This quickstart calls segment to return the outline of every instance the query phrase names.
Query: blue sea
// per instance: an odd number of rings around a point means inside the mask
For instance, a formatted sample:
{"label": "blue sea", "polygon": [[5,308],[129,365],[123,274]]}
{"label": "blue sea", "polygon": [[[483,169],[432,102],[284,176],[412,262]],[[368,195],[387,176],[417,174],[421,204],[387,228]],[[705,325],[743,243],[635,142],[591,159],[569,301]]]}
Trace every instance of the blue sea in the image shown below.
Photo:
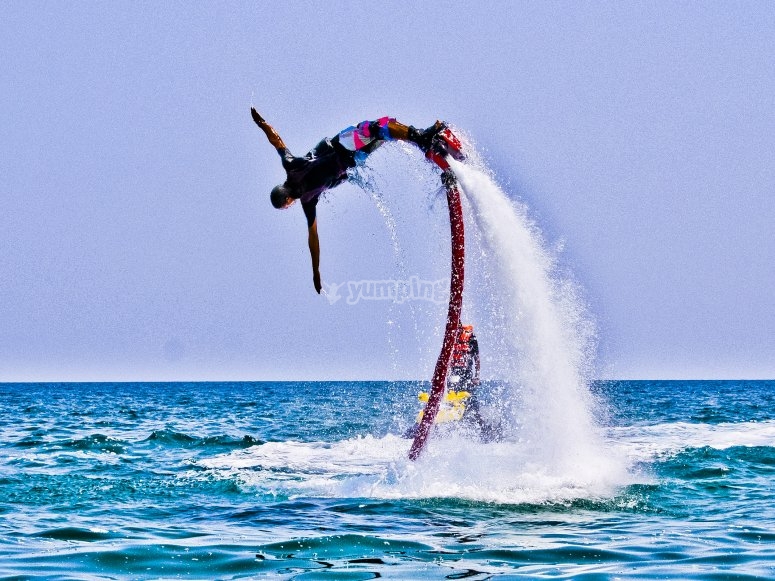
{"label": "blue sea", "polygon": [[620,472],[596,479],[546,470],[529,450],[540,444],[519,438],[519,426],[508,441],[483,443],[466,435],[434,434],[426,453],[414,464],[405,458],[410,442],[401,437],[418,411],[417,392],[428,385],[414,382],[0,384],[0,579],[234,579],[238,578],[317,579],[775,579],[775,384],[771,381],[614,381],[593,383],[601,455],[615,459]]}

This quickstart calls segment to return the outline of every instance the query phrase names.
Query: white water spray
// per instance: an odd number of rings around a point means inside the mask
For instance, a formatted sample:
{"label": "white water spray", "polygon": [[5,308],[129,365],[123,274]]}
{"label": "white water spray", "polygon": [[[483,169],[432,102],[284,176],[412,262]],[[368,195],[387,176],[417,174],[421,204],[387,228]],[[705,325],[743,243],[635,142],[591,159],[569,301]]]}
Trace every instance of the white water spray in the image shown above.
{"label": "white water spray", "polygon": [[[554,256],[545,248],[540,232],[529,218],[525,207],[510,200],[481,164],[453,162],[453,169],[459,180],[466,204],[467,231],[468,279],[474,283],[473,308],[468,308],[468,317],[487,321],[482,330],[490,336],[487,340],[479,339],[483,351],[488,350],[491,355],[487,361],[490,374],[505,382],[504,399],[511,403],[510,412],[518,429],[518,438],[534,452],[529,455],[538,460],[552,473],[592,477],[611,470],[593,419],[593,404],[588,385],[594,339],[593,326],[589,321],[574,285],[557,275]],[[476,279],[485,279],[483,297],[476,296]]]}

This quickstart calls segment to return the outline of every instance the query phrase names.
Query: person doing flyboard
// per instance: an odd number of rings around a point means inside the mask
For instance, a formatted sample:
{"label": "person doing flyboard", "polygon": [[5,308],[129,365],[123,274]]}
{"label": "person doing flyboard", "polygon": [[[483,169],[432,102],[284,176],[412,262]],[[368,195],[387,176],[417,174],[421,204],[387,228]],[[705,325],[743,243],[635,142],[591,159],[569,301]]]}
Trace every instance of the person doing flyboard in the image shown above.
{"label": "person doing flyboard", "polygon": [[322,286],[319,266],[320,252],[316,216],[316,208],[320,195],[327,190],[335,187],[349,179],[348,170],[363,162],[369,154],[386,141],[399,140],[411,142],[418,146],[430,160],[438,149],[457,158],[462,158],[457,139],[452,136],[445,123],[438,121],[427,129],[422,130],[400,123],[393,118],[383,117],[375,121],[364,121],[341,131],[332,138],[324,138],[302,157],[294,156],[274,128],[265,121],[255,108],[251,108],[251,114],[254,121],[265,134],[271,145],[275,147],[281,158],[287,177],[283,183],[273,188],[270,194],[271,204],[278,209],[288,208],[299,199],[307,221],[308,242],[312,263],[314,289],[320,294]]}

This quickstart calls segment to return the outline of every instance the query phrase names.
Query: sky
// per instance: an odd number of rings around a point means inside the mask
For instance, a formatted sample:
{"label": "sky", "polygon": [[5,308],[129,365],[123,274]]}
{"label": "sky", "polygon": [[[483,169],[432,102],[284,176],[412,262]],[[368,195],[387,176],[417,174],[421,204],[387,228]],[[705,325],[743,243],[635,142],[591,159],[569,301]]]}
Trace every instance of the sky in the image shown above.
{"label": "sky", "polygon": [[[775,243],[772,232],[775,221],[775,5],[771,2],[396,2],[70,3],[9,1],[0,9],[0,381],[391,379],[430,377],[445,305],[330,302],[313,291],[304,218],[299,207],[279,213],[269,205],[268,191],[285,177],[276,154],[249,118],[254,104],[297,154],[352,123],[385,115],[422,127],[443,118],[468,133],[510,196],[527,204],[550,247],[562,247],[561,263],[578,281],[598,330],[597,374],[609,378],[775,378]],[[318,209],[324,283],[419,277],[430,282],[447,277],[442,207],[417,155],[395,148],[374,155],[373,181],[393,220],[386,220],[372,194],[350,183],[330,192]]]}

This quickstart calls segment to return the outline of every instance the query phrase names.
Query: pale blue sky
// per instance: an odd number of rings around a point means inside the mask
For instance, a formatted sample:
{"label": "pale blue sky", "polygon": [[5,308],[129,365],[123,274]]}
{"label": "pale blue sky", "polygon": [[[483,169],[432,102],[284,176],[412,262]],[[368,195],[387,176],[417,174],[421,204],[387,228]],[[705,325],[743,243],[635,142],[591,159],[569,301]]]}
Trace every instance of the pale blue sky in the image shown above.
{"label": "pale blue sky", "polygon": [[[599,329],[601,376],[642,378],[775,377],[775,244],[772,233],[775,216],[775,5],[771,2],[491,2],[479,2],[107,3],[3,2],[0,6],[0,362],[0,380],[391,378],[428,377],[439,343],[434,329],[445,308],[423,304],[400,308],[386,303],[330,304],[312,290],[304,220],[299,207],[280,214],[269,205],[268,190],[283,177],[278,158],[249,119],[249,106],[255,104],[297,153],[354,122],[387,114],[422,127],[441,117],[468,131],[511,194],[528,204],[550,244],[563,243],[562,262],[582,284]],[[324,282],[417,275],[432,280],[447,275],[437,240],[444,232],[443,216],[417,158],[392,150],[374,160],[381,189],[396,214],[403,267],[398,268],[388,228],[368,195],[351,184],[337,188],[319,208]]]}

